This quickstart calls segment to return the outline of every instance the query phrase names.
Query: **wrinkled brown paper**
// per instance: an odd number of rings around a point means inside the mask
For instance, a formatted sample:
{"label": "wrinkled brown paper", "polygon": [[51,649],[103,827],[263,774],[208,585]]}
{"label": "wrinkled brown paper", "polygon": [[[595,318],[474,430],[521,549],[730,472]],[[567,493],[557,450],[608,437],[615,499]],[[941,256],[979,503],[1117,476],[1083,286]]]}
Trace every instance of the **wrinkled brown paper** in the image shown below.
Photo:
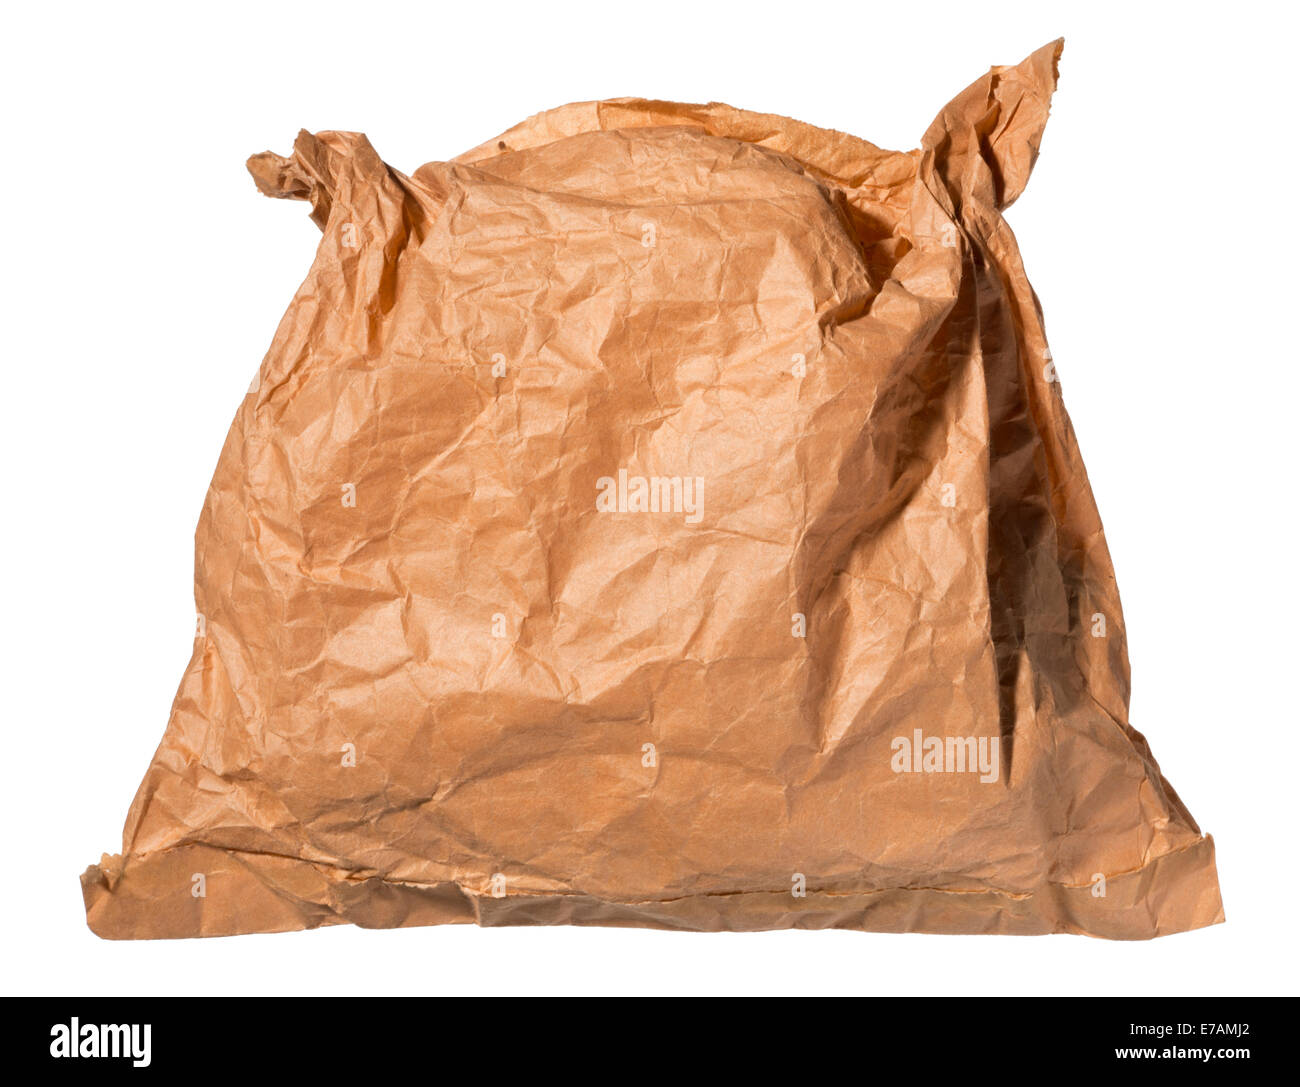
{"label": "wrinkled brown paper", "polygon": [[356,133],[300,134],[292,156],[254,155],[248,167],[265,194],[309,200],[324,238],[228,436],[195,537],[198,637],[164,738],[127,817],[123,851],[82,875],[89,926],[105,938],[185,937],[354,925],[611,923],[685,929],[813,928],[1151,937],[1223,920],[1212,848],[1127,720],[1129,669],[1114,573],[1031,290],[1003,211],[1023,191],[1038,151],[1061,49],[1059,41],[980,79],[942,110],[916,152],[887,152],[851,136],[744,110],[628,99],[571,105],[539,115],[455,160],[398,174]]}

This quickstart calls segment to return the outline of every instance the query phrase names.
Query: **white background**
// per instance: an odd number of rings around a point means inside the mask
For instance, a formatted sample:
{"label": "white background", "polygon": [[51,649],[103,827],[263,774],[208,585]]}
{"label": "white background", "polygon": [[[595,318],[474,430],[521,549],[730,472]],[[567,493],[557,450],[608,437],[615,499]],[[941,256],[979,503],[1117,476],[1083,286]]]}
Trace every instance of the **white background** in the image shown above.
{"label": "white background", "polygon": [[[9,6],[3,36],[3,391],[3,780],[4,854],[0,866],[0,983],[8,993],[890,993],[1295,993],[1297,905],[1296,520],[1296,187],[1294,42],[1275,5],[828,2],[389,5],[359,0],[347,4]],[[1132,717],[1202,827],[1216,836],[1227,924],[1144,944],[1118,944],[1078,937],[970,938],[826,932],[697,935],[635,930],[433,928],[377,932],[341,927],[305,933],[157,943],[103,943],[87,930],[77,876],[103,852],[119,852],[125,811],[158,741],[192,643],[192,532],[229,423],[318,242],[305,204],[261,198],[242,166],[250,152],[289,149],[297,129],[360,129],[398,170],[457,154],[537,111],[570,101],[627,95],[728,103],[850,131],[887,148],[913,148],[939,107],[993,64],[1011,63],[1063,33],[1062,79],[1035,174],[1009,217],[1045,311],[1051,344],[1107,530],[1126,610],[1134,678]]]}

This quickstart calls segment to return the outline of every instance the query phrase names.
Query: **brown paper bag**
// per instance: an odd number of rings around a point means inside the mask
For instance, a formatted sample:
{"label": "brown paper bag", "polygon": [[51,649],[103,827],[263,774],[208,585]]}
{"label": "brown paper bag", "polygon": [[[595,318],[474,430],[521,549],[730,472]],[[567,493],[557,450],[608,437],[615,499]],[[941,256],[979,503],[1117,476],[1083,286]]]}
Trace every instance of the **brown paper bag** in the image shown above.
{"label": "brown paper bag", "polygon": [[255,155],[248,166],[263,193],[311,201],[321,246],[233,423],[196,532],[197,639],[163,740],[129,812],[122,851],[82,876],[89,925],[105,938],[183,937],[354,925],[601,923],[701,930],[846,927],[866,930],[1150,937],[1222,921],[1213,850],[1126,718],[1129,682],[1123,619],[1108,551],[1030,287],[1003,212],[1029,180],[1055,84],[1060,42],[978,80],[941,111],[916,152],[886,152],[852,136],[738,109],[629,99],[572,105],[539,115],[453,161],[427,164],[409,178],[384,164],[362,134],[301,133],[291,156]]}

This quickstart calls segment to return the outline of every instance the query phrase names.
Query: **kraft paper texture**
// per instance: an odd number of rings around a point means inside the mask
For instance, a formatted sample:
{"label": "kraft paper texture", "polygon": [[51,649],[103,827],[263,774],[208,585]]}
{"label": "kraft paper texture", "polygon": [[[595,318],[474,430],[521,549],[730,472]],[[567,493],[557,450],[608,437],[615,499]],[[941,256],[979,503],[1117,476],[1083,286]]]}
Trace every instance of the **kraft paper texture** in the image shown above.
{"label": "kraft paper texture", "polygon": [[1110,558],[1037,307],[1004,211],[1023,192],[1039,150],[1062,45],[1053,42],[1014,67],[996,67],[943,108],[915,151],[897,152],[775,115],[635,99],[574,104],[540,114],[456,159],[399,174],[356,132],[300,133],[291,155],[256,154],[248,166],[262,193],[310,202],[321,245],[233,422],[196,529],[196,639],[165,734],[128,813],[122,849],[81,876],[89,925],[107,939],[173,938],[291,930],[325,925],[604,924],[702,930],[842,927],[862,930],[1154,937],[1223,920],[1212,848],[1129,722],[1125,627]]}

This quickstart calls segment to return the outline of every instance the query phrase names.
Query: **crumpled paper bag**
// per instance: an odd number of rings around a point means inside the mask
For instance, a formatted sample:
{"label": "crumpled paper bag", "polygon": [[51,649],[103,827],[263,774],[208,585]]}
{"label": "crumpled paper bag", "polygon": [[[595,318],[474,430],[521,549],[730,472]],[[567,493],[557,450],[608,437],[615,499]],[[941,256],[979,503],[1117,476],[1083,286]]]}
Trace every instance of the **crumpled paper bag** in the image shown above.
{"label": "crumpled paper bag", "polygon": [[635,99],[575,104],[538,115],[459,158],[399,174],[358,133],[300,133],[291,156],[254,155],[248,167],[263,193],[309,201],[323,240],[230,431],[196,531],[197,638],[165,735],[129,812],[122,851],[82,875],[89,926],[107,938],[183,937],[354,925],[585,923],[703,930],[846,927],[866,930],[1150,937],[1222,921],[1213,850],[1127,719],[1128,665],[1116,580],[1035,301],[1003,212],[1023,190],[1040,148],[1061,42],[979,79],[942,110],[916,151],[899,152],[773,115]]}

